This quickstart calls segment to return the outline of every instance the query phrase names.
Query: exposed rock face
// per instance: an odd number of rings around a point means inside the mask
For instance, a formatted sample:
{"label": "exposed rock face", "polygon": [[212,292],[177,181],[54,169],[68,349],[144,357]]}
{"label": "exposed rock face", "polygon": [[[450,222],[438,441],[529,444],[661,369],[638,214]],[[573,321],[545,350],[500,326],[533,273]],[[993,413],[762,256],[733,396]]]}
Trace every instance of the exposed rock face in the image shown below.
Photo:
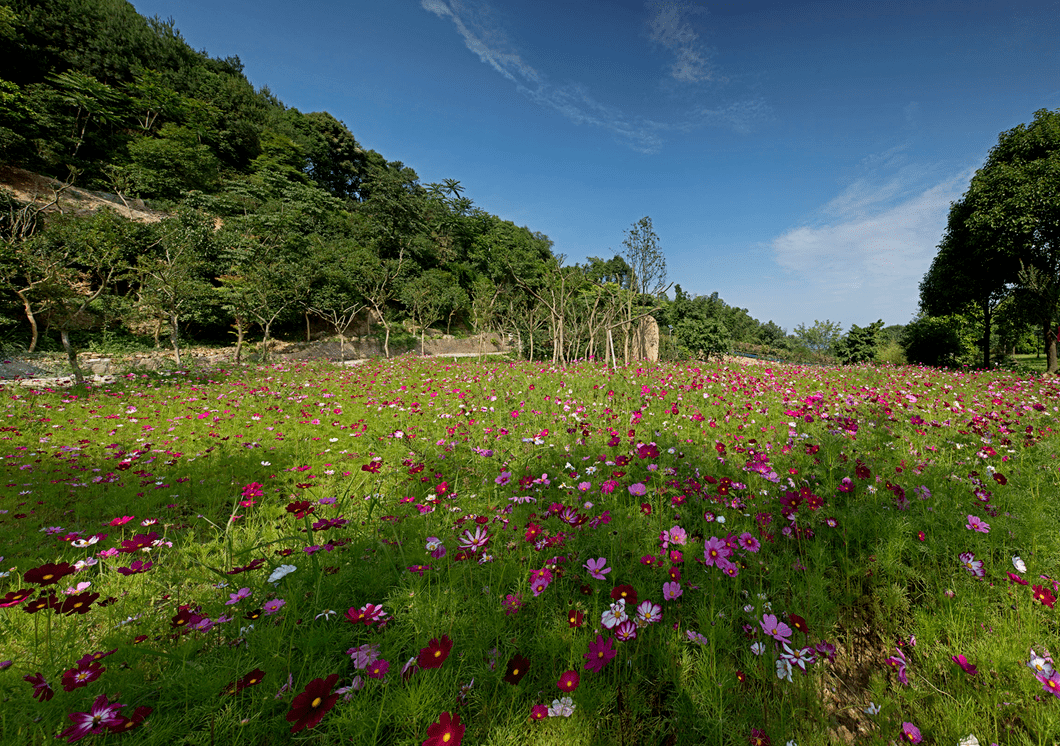
{"label": "exposed rock face", "polygon": [[660,336],[658,324],[654,318],[646,315],[640,322],[634,334],[633,341],[633,358],[640,361],[659,362],[659,350]]}

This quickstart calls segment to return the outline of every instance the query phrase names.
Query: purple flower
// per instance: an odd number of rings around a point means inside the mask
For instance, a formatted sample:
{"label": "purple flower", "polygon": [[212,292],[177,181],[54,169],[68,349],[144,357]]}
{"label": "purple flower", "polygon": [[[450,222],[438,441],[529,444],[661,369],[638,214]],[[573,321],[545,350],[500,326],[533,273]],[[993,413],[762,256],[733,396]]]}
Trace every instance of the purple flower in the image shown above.
{"label": "purple flower", "polygon": [[494,480],[496,485],[502,486],[506,486],[510,482],[512,475],[509,471],[504,471]]}
{"label": "purple flower", "polygon": [[922,737],[921,733],[917,727],[911,723],[907,722],[903,722],[902,727],[902,731],[899,740],[910,743],[919,743],[922,741]]}
{"label": "purple flower", "polygon": [[248,597],[251,592],[249,588],[244,587],[239,589],[236,593],[231,593],[229,600],[225,602],[225,605],[234,605],[243,599]]}
{"label": "purple flower", "polygon": [[670,601],[678,598],[684,593],[679,582],[666,582],[663,586],[664,599]]}
{"label": "purple flower", "polygon": [[718,564],[719,560],[723,560],[728,558],[732,554],[732,550],[728,547],[725,541],[713,536],[705,543],[704,554],[704,559],[706,566],[713,566]]}
{"label": "purple flower", "polygon": [[614,658],[617,653],[613,648],[613,642],[609,637],[605,640],[601,634],[598,634],[597,639],[589,644],[589,652],[582,656],[587,660],[584,669],[595,672],[599,672]]}
{"label": "purple flower", "polygon": [[639,497],[646,494],[646,486],[642,482],[638,482],[629,486],[628,490],[631,495]]}
{"label": "purple flower", "polygon": [[606,580],[605,575],[611,571],[611,568],[606,568],[607,560],[603,557],[594,560],[590,558],[584,565],[594,579],[601,580]]}
{"label": "purple flower", "polygon": [[266,615],[272,615],[279,611],[286,603],[283,599],[273,599],[264,604],[263,610]]}
{"label": "purple flower", "polygon": [[760,623],[761,627],[766,634],[781,642],[790,643],[790,638],[792,631],[788,625],[778,620],[777,616],[770,614],[765,614]]}

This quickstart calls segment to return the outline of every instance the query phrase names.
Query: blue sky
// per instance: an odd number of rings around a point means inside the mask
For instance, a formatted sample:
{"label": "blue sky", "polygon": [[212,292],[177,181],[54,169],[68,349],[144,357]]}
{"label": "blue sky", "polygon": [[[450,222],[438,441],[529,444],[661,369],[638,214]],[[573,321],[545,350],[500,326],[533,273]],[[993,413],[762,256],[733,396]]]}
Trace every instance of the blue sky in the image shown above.
{"label": "blue sky", "polygon": [[620,252],[625,231],[642,216],[651,216],[668,264],[669,279],[695,295],[717,291],[729,303],[787,328],[825,318],[842,324],[907,323],[917,311],[918,286],[942,235],[950,202],[959,198],[1001,132],[1031,120],[1036,109],[1060,107],[1060,2],[893,0],[889,2],[728,0],[696,2],[625,0],[390,0],[294,3],[275,0],[139,0],[133,4],[143,15],[173,18],[189,44],[214,56],[239,55],[249,79],[303,112],[326,110],[345,122],[361,144],[414,168],[424,183],[458,179],[476,206],[549,236],[569,263]]}

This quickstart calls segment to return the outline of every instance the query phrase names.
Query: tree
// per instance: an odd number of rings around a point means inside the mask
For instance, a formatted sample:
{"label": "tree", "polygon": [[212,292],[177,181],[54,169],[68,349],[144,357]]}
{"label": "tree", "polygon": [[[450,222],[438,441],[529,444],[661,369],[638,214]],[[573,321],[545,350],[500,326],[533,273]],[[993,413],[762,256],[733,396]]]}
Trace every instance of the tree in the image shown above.
{"label": "tree", "polygon": [[447,288],[452,285],[452,276],[443,270],[433,269],[425,272],[405,284],[400,294],[400,298],[415,323],[420,327],[421,337],[421,356],[425,354],[425,334],[427,327],[441,319],[447,302]]}
{"label": "tree", "polygon": [[622,243],[626,248],[626,256],[630,269],[630,293],[627,298],[626,317],[626,338],[624,348],[624,361],[628,365],[630,357],[630,345],[632,337],[632,323],[636,311],[634,304],[638,296],[645,295],[655,298],[665,293],[668,288],[666,281],[667,272],[665,258],[659,246],[659,240],[653,229],[651,218],[647,216],[634,223],[625,233],[626,237]]}
{"label": "tree", "polygon": [[150,251],[140,256],[134,267],[138,278],[141,304],[157,317],[164,317],[169,325],[171,342],[178,367],[182,363],[180,341],[180,324],[207,306],[213,293],[205,277],[207,258],[212,231],[209,219],[200,213],[185,208],[176,216],[163,221],[159,229],[160,235]]}
{"label": "tree", "polygon": [[922,301],[926,311],[953,310],[962,300],[976,302],[984,316],[984,362],[988,362],[990,315],[1010,289],[1031,297],[1030,308],[1047,352],[1047,372],[1060,372],[1057,360],[1056,324],[1060,306],[1060,166],[1060,111],[1037,110],[1031,125],[1021,125],[1002,133],[960,201],[954,203],[945,237],[938,256],[921,289]]}
{"label": "tree", "polygon": [[368,307],[368,303],[360,293],[352,279],[361,269],[358,260],[358,254],[348,242],[336,241],[327,242],[317,239],[313,258],[315,279],[309,302],[309,310],[332,324],[340,338],[340,358],[344,358],[345,331],[359,313]]}
{"label": "tree", "polygon": [[799,343],[813,352],[820,354],[829,354],[833,349],[835,344],[842,336],[842,329],[839,322],[832,322],[827,319],[823,321],[815,320],[813,326],[807,327],[803,324],[796,325],[794,335]]}
{"label": "tree", "polygon": [[835,350],[836,356],[843,364],[852,364],[868,362],[874,362],[877,357],[883,323],[882,319],[865,327],[853,325],[847,335],[835,343]]}

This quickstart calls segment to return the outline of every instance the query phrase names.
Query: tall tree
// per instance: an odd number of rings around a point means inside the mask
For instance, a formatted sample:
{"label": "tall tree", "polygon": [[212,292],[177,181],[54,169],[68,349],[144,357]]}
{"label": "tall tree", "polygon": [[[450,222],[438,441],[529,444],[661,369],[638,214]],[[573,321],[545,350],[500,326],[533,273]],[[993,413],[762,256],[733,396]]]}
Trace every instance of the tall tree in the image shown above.
{"label": "tall tree", "polygon": [[950,309],[961,299],[974,302],[984,313],[984,346],[988,355],[990,314],[1012,285],[1015,291],[1033,297],[1033,313],[1047,351],[1047,372],[1058,373],[1056,327],[1060,304],[1060,166],[1060,111],[1038,110],[1032,122],[1001,133],[997,144],[992,148],[983,167],[975,173],[968,190],[952,208],[947,233],[936,260],[920,291],[927,310],[938,310],[938,302]]}

